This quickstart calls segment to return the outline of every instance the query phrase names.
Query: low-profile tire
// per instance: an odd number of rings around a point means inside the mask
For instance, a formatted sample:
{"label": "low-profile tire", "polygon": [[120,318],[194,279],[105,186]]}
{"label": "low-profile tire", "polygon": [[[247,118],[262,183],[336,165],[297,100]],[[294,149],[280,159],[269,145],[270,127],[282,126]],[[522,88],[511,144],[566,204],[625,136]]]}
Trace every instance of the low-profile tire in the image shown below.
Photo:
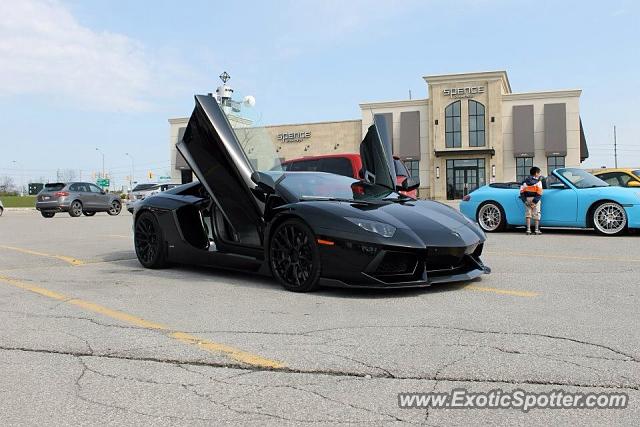
{"label": "low-profile tire", "polygon": [[88,217],[93,216],[97,213],[94,211],[83,211],[82,214]]}
{"label": "low-profile tire", "polygon": [[74,200],[71,204],[68,212],[71,217],[78,217],[82,215],[83,209],[82,203],[78,200]]}
{"label": "low-profile tire", "polygon": [[55,216],[55,212],[45,211],[41,211],[41,215],[45,218],[53,218]]}
{"label": "low-profile tire", "polygon": [[115,216],[119,215],[122,209],[122,205],[120,201],[116,200],[114,200],[113,202],[112,200],[110,207],[108,211],[108,215]]}
{"label": "low-profile tire", "polygon": [[134,230],[134,245],[136,254],[139,261],[145,268],[156,269],[163,268],[166,264],[166,254],[164,237],[158,221],[155,215],[152,212],[146,211],[139,214],[136,220]]}
{"label": "low-profile tire", "polygon": [[591,218],[592,223],[596,231],[600,234],[608,236],[615,236],[624,233],[627,228],[628,219],[627,218],[626,212],[622,206],[614,202],[602,202],[593,208]]}
{"label": "low-profile tire", "polygon": [[478,209],[477,214],[477,221],[480,227],[486,232],[493,232],[502,231],[507,227],[506,216],[504,210],[500,204],[496,202],[491,201],[483,203]]}
{"label": "low-profile tire", "polygon": [[271,235],[269,243],[269,264],[273,275],[285,289],[296,292],[309,292],[315,290],[318,286],[321,269],[319,252],[314,233],[303,221],[293,218],[284,221],[278,225]]}

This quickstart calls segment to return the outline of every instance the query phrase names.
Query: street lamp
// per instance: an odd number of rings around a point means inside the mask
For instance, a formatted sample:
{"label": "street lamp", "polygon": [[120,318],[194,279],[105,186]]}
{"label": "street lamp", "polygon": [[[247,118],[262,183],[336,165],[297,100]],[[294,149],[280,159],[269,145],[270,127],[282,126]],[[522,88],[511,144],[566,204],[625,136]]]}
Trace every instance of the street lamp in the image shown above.
{"label": "street lamp", "polygon": [[131,173],[130,177],[129,182],[130,189],[133,189],[132,184],[134,180],[135,167],[134,166],[134,160],[132,156],[128,153],[125,153],[125,155],[129,157],[131,160]]}
{"label": "street lamp", "polygon": [[98,148],[96,148],[96,152],[97,151],[101,154],[102,158],[102,177],[104,180],[105,176],[105,157],[103,151]]}

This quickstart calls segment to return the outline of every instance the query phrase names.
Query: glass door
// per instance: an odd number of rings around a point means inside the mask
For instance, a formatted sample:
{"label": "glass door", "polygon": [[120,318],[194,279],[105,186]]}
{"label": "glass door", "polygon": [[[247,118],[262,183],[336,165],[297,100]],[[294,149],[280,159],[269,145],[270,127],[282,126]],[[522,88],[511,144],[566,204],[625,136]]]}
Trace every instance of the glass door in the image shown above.
{"label": "glass door", "polygon": [[462,198],[479,187],[485,184],[485,159],[452,159],[447,161],[447,199],[452,200]]}

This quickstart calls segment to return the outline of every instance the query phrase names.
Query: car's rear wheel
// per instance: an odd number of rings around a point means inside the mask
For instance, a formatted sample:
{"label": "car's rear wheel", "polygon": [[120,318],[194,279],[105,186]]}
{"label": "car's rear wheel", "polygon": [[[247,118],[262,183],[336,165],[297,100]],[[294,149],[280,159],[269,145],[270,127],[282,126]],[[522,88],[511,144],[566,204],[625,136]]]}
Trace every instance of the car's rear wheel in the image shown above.
{"label": "car's rear wheel", "polygon": [[55,212],[45,211],[41,211],[41,215],[45,218],[53,218],[55,216]]}
{"label": "car's rear wheel", "polygon": [[91,216],[93,216],[97,213],[94,211],[82,211],[83,215],[90,217]]}
{"label": "car's rear wheel", "polygon": [[594,227],[598,233],[611,236],[620,234],[624,232],[627,226],[627,216],[623,207],[617,203],[613,202],[605,202],[598,205],[593,211],[593,215],[592,220]]}
{"label": "car's rear wheel", "polygon": [[275,278],[288,290],[296,292],[308,292],[317,288],[320,274],[320,260],[318,247],[312,230],[302,221],[298,219],[289,219],[278,225],[271,236],[269,247],[269,261],[271,270]]}
{"label": "car's rear wheel", "polygon": [[82,215],[83,209],[82,203],[78,200],[74,200],[70,206],[69,211],[69,215],[72,217],[78,217]]}
{"label": "car's rear wheel", "polygon": [[142,212],[136,220],[134,231],[134,245],[136,254],[139,261],[144,267],[155,269],[164,267],[166,264],[166,254],[164,248],[164,240],[162,231],[155,215],[150,212]]}
{"label": "car's rear wheel", "polygon": [[0,216],[2,216],[3,212],[4,209],[1,207],[0,208]]}
{"label": "car's rear wheel", "polygon": [[480,206],[477,213],[477,221],[481,228],[486,232],[502,231],[506,226],[506,217],[503,209],[497,202],[487,202]]}
{"label": "car's rear wheel", "polygon": [[117,200],[114,200],[111,204],[108,213],[109,215],[114,216],[118,215],[121,211],[122,207],[121,202]]}

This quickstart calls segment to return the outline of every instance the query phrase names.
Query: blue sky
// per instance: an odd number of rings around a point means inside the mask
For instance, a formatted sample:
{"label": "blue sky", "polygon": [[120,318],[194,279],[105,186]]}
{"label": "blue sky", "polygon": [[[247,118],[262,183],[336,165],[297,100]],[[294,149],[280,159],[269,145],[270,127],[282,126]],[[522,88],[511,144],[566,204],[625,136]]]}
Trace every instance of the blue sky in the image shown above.
{"label": "blue sky", "polygon": [[407,0],[243,1],[239,2],[139,0],[3,0],[0,4],[0,158],[0,175],[13,175],[18,182],[21,170],[25,179],[54,178],[57,169],[82,170],[83,179],[102,168],[97,146],[105,153],[106,169],[120,182],[130,171],[129,153],[134,157],[139,181],[149,169],[160,175],[169,170],[167,118],[190,114],[194,93],[214,92],[220,72],[227,69],[238,92],[255,95],[262,122],[270,124],[359,118],[358,102],[407,98],[410,89],[415,97],[426,97],[425,74],[506,69],[514,91],[582,88],[581,113],[591,153],[587,168],[613,164],[612,125],[617,124],[621,165],[640,166],[640,121],[635,115],[640,109],[640,7],[636,1],[510,1],[506,0],[420,1]]}

